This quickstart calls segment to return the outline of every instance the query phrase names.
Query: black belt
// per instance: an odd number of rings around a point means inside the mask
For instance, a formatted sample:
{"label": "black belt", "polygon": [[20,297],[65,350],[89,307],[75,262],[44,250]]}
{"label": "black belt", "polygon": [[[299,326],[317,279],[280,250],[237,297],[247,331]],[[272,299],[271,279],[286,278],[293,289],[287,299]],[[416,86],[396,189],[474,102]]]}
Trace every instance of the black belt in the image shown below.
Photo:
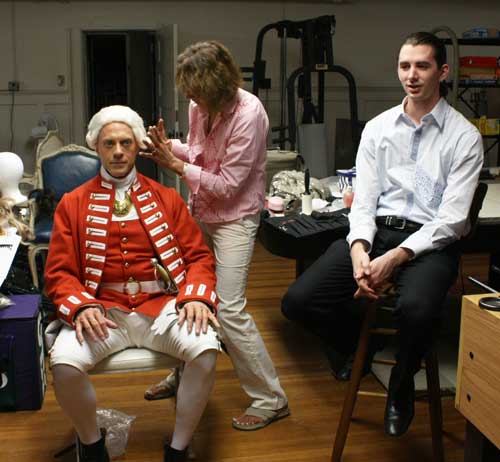
{"label": "black belt", "polygon": [[408,231],[413,232],[419,230],[423,225],[409,220],[402,217],[394,216],[378,216],[375,221],[379,225],[383,225],[387,227],[395,229]]}

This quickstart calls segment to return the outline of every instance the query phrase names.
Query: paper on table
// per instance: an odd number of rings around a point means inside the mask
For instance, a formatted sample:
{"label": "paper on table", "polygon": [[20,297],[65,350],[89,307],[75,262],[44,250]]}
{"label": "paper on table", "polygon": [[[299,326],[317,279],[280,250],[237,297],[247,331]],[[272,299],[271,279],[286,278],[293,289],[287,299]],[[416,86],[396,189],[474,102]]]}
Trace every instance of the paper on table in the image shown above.
{"label": "paper on table", "polygon": [[21,240],[20,236],[16,234],[0,236],[0,286],[2,285],[9,271]]}

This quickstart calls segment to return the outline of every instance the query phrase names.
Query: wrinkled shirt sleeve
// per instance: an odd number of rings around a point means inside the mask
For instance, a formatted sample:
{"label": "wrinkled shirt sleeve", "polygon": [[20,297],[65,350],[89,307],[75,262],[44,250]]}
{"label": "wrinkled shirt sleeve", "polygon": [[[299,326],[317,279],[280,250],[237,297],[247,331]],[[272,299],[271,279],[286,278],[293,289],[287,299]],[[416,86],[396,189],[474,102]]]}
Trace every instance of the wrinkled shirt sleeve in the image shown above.
{"label": "wrinkled shirt sleeve", "polygon": [[375,221],[378,199],[381,193],[381,189],[377,170],[375,140],[374,135],[376,131],[374,124],[369,122],[366,126],[362,134],[361,140],[356,159],[356,169],[357,175],[354,199],[349,216],[350,230],[347,239],[350,246],[357,240],[365,240],[369,245],[368,251],[370,251],[377,229]]}
{"label": "wrinkled shirt sleeve", "polygon": [[171,140],[172,144],[172,151],[176,157],[186,162],[189,162],[189,148],[188,144],[182,143],[181,140],[177,139],[173,139]]}
{"label": "wrinkled shirt sleeve", "polygon": [[468,230],[468,215],[484,159],[482,140],[481,136],[477,130],[465,132],[458,141],[455,151],[456,157],[447,179],[447,184],[435,218],[423,225],[419,230],[412,234],[398,246],[412,250],[416,257],[428,251],[441,249],[462,237]]}
{"label": "wrinkled shirt sleeve", "polygon": [[[219,173],[208,172],[198,165],[190,164],[186,167],[185,181],[192,193],[196,194],[201,189],[208,195],[214,196],[218,199],[232,199],[246,182],[248,176],[252,170],[258,156],[258,140],[266,138],[268,126],[267,117],[263,111],[243,111],[239,117],[225,142],[225,153],[220,163]],[[177,155],[177,150],[173,152]]]}
{"label": "wrinkled shirt sleeve", "polygon": [[[172,145],[172,151],[175,156],[180,159],[186,162],[190,162],[189,149],[189,139],[190,135],[188,132],[187,138],[187,142],[182,144],[182,141],[178,139],[171,139]],[[192,117],[192,104],[190,103],[188,111],[189,113],[189,117]]]}

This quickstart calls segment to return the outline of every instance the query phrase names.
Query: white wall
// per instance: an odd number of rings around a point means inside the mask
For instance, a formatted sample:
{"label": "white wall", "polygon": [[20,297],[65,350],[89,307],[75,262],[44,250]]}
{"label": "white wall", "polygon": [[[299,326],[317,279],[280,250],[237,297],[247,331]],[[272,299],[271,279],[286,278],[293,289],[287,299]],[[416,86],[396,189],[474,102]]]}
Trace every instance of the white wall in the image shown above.
{"label": "white wall", "polygon": [[[14,115],[14,151],[23,157],[26,172],[33,169],[33,150],[29,136],[43,110],[57,115],[66,142],[82,143],[86,123],[81,97],[83,89],[83,64],[79,39],[82,30],[122,29],[158,29],[163,24],[178,23],[180,49],[195,41],[206,39],[217,39],[229,46],[241,66],[252,66],[257,33],[266,24],[284,19],[297,20],[331,13],[336,16],[337,26],[334,42],[335,62],[351,71],[357,81],[360,118],[366,119],[398,102],[402,95],[396,76],[395,61],[400,42],[407,33],[418,30],[428,30],[445,23],[458,33],[475,26],[500,26],[500,8],[497,1],[478,0],[401,2],[393,0],[353,0],[349,3],[328,5],[309,2],[285,2],[135,1],[70,1],[30,1],[0,2],[0,51],[2,58],[0,69],[0,151],[9,150],[11,97],[6,90],[8,81],[20,80],[22,90],[15,94]],[[264,57],[268,62],[267,74],[273,79],[273,88],[267,95],[263,91],[261,96],[266,102],[272,125],[278,122],[278,82],[279,42],[273,33],[268,33],[265,40]],[[349,117],[345,82],[339,77],[327,77],[327,123],[332,144],[335,117]],[[298,47],[289,41],[289,71],[299,66]],[[485,47],[481,49],[468,48],[467,54],[500,55],[500,48]],[[186,131],[186,101],[181,101],[181,128]],[[65,76],[65,86],[57,86],[57,75]]]}

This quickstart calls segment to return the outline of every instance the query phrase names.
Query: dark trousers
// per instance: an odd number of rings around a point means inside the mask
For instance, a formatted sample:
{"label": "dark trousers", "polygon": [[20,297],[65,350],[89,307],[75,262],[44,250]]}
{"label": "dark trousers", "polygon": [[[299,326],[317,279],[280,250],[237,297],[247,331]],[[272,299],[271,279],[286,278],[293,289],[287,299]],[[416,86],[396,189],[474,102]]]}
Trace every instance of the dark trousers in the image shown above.
{"label": "dark trousers", "polygon": [[[349,247],[346,241],[342,239],[334,242],[325,253],[308,268],[289,288],[282,301],[282,312],[287,318],[304,326],[338,351],[345,354],[355,351],[363,315],[361,302],[352,298],[358,287],[354,279]],[[446,295],[457,276],[459,254],[457,245],[453,244],[442,250],[430,252],[408,262],[396,271],[393,278],[397,296],[395,315],[399,330],[399,351],[397,355],[397,363],[393,373],[395,381],[410,380],[419,369],[421,361],[432,344],[441,323],[442,312]],[[408,232],[380,226],[374,241],[370,256],[372,260],[398,245],[408,237]]]}

